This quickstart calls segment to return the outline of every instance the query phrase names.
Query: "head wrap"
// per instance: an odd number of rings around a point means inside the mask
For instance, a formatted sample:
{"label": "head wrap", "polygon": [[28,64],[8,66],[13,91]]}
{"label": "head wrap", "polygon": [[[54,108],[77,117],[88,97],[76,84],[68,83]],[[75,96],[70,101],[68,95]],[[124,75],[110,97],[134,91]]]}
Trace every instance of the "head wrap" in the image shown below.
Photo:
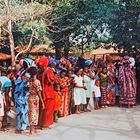
{"label": "head wrap", "polygon": [[50,57],[49,61],[49,65],[54,64],[52,63],[56,63],[54,58]]}
{"label": "head wrap", "polygon": [[71,56],[67,59],[71,62],[77,62],[77,58],[73,56]]}
{"label": "head wrap", "polygon": [[37,66],[38,65],[42,67],[47,67],[49,63],[49,58],[45,56],[43,56],[39,58],[37,62]]}
{"label": "head wrap", "polygon": [[92,60],[89,59],[85,61],[85,66],[90,66],[92,64]]}
{"label": "head wrap", "polygon": [[25,58],[23,61],[23,66],[25,69],[32,66],[35,66],[35,64],[33,60],[29,58]]}

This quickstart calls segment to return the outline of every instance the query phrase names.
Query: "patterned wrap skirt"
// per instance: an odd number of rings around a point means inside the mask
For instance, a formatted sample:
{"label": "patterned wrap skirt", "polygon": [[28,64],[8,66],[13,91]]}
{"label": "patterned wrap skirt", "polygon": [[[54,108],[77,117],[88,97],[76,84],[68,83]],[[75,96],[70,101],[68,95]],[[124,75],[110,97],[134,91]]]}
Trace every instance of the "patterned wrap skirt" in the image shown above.
{"label": "patterned wrap skirt", "polygon": [[30,95],[28,100],[29,106],[28,116],[29,118],[29,124],[32,125],[38,125],[39,113],[39,99],[38,95]]}
{"label": "patterned wrap skirt", "polygon": [[107,105],[107,87],[105,86],[101,86],[101,104],[103,105]]}

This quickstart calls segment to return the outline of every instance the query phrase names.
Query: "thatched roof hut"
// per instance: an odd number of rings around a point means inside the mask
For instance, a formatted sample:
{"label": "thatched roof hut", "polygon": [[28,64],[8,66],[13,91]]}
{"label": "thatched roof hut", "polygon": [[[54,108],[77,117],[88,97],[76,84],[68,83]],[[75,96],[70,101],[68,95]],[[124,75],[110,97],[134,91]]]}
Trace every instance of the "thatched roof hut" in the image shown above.
{"label": "thatched roof hut", "polygon": [[6,60],[11,59],[11,55],[10,55],[0,52],[0,61],[2,61]]}
{"label": "thatched roof hut", "polygon": [[99,47],[99,48],[92,51],[91,50],[91,55],[99,55],[112,54],[118,54],[119,53],[117,49],[116,51],[114,48],[107,49]]}
{"label": "thatched roof hut", "polygon": [[36,45],[34,46],[33,46],[30,52],[30,53],[35,54],[46,52],[47,53],[55,53],[55,52],[54,48],[53,50],[51,46],[47,45]]}
{"label": "thatched roof hut", "polygon": [[103,57],[103,58],[107,55],[111,55],[114,60],[119,59],[120,58],[119,54],[121,53],[117,50],[116,50],[112,47],[109,49],[107,49],[100,47],[96,49],[91,51],[88,51],[85,55],[86,58],[91,57],[89,58],[97,59]]}

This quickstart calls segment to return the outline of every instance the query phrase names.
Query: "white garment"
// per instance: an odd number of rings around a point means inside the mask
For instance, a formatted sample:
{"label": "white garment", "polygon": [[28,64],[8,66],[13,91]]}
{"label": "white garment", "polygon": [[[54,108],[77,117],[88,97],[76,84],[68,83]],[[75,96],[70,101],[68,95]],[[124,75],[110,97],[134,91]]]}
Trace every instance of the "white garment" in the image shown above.
{"label": "white garment", "polygon": [[93,94],[95,83],[96,79],[92,79],[91,82],[91,86],[92,90],[91,88]]}
{"label": "white garment", "polygon": [[95,97],[101,97],[101,94],[100,87],[99,87],[95,85],[94,88],[93,93],[94,91]]}
{"label": "white garment", "polygon": [[[86,94],[84,89],[83,88],[79,88],[75,87],[74,90],[74,99],[75,105],[86,104]],[[75,76],[74,81],[75,79],[75,83],[79,86],[83,86],[83,77],[79,76]]]}
{"label": "white garment", "polygon": [[0,90],[0,117],[4,116],[4,98]]}
{"label": "white garment", "polygon": [[93,97],[93,90],[91,85],[92,81],[92,80],[89,76],[85,75],[84,74],[83,80],[84,78],[84,85],[87,89],[86,91],[85,89],[86,95],[86,97],[89,98]]}
{"label": "white garment", "polygon": [[129,60],[131,62],[130,66],[133,67],[135,66],[135,59],[132,57],[130,57]]}

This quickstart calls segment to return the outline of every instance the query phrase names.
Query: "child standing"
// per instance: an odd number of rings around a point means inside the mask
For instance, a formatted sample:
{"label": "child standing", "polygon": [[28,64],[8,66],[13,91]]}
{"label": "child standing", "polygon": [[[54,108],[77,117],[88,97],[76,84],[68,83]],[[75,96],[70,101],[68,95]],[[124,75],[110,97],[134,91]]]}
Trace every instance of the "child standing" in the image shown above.
{"label": "child standing", "polygon": [[62,96],[60,90],[60,85],[59,84],[55,84],[54,87],[54,91],[55,89],[54,94],[55,103],[54,112],[54,122],[57,122],[58,120],[58,116],[61,104],[61,98]]}
{"label": "child standing", "polygon": [[4,115],[4,96],[3,96],[1,91],[2,85],[1,81],[0,84],[0,131],[4,130],[2,128],[2,123]]}
{"label": "child standing", "polygon": [[101,84],[101,102],[102,108],[108,107],[107,106],[107,90],[108,82],[107,69],[105,66],[100,74]]}
{"label": "child standing", "polygon": [[42,111],[44,108],[44,104],[41,94],[42,89],[40,81],[38,80],[36,76],[37,72],[37,71],[36,67],[32,67],[29,69],[31,77],[30,80],[30,84],[29,91],[30,93],[28,101],[29,106],[28,115],[30,127],[30,135],[35,135],[37,133],[35,129],[35,125],[36,126],[38,125],[39,115],[39,101],[41,101],[42,107]]}
{"label": "child standing", "polygon": [[93,90],[94,98],[94,106],[95,110],[98,110],[99,108],[99,103],[101,95],[100,86],[100,80],[96,80],[95,83]]}
{"label": "child standing", "polygon": [[74,79],[75,80],[74,95],[74,100],[76,108],[76,114],[80,114],[81,112],[80,105],[83,104],[81,105],[86,105],[86,95],[85,90],[87,90],[85,86],[83,84],[83,77],[80,75],[82,75],[82,71],[80,69],[76,71],[76,75]]}

